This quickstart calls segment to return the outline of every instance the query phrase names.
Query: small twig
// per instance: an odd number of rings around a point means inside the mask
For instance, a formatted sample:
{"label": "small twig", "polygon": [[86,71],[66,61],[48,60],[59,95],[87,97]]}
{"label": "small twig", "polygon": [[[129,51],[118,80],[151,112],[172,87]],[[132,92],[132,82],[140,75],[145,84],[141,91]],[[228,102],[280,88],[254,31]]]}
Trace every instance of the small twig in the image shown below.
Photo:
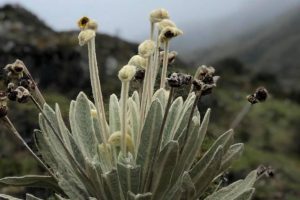
{"label": "small twig", "polygon": [[165,86],[166,76],[167,72],[168,60],[169,44],[169,42],[167,41],[165,41],[164,46],[164,50],[163,65],[161,77],[160,88],[164,88]]}
{"label": "small twig", "polygon": [[7,116],[4,117],[0,119],[3,123],[12,133],[18,140],[19,141],[23,144],[28,151],[40,165],[44,167],[51,176],[58,181],[56,176],[54,174],[46,165],[33,151],[27,144],[22,137],[19,132],[18,132],[13,124]]}
{"label": "small twig", "polygon": [[237,127],[244,118],[246,115],[250,110],[252,106],[252,104],[248,102],[247,103],[241,110],[232,122],[230,126],[231,129],[233,129]]}

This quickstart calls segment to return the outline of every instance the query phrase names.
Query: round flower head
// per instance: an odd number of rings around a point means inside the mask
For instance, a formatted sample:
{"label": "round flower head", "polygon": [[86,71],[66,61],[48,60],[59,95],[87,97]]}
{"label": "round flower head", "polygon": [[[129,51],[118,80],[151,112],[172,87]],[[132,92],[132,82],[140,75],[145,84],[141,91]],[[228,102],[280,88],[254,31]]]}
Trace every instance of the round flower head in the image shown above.
{"label": "round flower head", "polygon": [[150,16],[150,20],[152,23],[156,23],[159,22],[164,19],[168,19],[170,18],[167,10],[166,10],[162,8],[158,9],[156,9],[152,11],[151,10]]}
{"label": "round flower head", "polygon": [[150,40],[146,40],[140,44],[138,48],[138,51],[139,55],[143,57],[143,58],[147,58],[151,56],[153,53],[155,49],[155,45],[154,41]]}
{"label": "round flower head", "polygon": [[96,35],[95,31],[90,29],[85,29],[87,30],[83,30],[79,33],[78,38],[80,47],[81,46],[85,46],[83,45],[87,44],[87,42],[94,38]]}
{"label": "round flower head", "polygon": [[132,57],[131,58],[128,63],[128,65],[133,65],[140,68],[145,69],[146,65],[146,59],[142,57],[139,55],[135,55]]}
{"label": "round flower head", "polygon": [[[117,132],[112,133],[109,138],[108,141],[110,145],[117,146],[117,147],[121,146],[121,132],[119,131],[115,131]],[[127,132],[125,137],[127,150],[128,151],[132,153],[134,152],[134,149],[133,142],[131,137]]]}
{"label": "round flower head", "polygon": [[90,29],[96,31],[97,31],[98,25],[96,21],[94,20],[90,20],[86,25],[86,29]]}
{"label": "round flower head", "polygon": [[78,27],[83,30],[84,29],[85,29],[87,25],[90,20],[88,17],[84,16],[80,18],[77,23]]}
{"label": "round flower head", "polygon": [[158,23],[158,27],[159,31],[161,31],[166,27],[176,27],[176,25],[172,20],[166,19],[164,19]]}
{"label": "round flower head", "polygon": [[168,27],[163,28],[159,36],[159,39],[162,43],[167,41],[173,38],[183,34],[183,32],[179,29],[176,27],[172,27],[168,26]]}
{"label": "round flower head", "polygon": [[134,76],[136,72],[136,67],[132,65],[126,65],[122,67],[118,74],[119,79],[122,81],[131,81]]}

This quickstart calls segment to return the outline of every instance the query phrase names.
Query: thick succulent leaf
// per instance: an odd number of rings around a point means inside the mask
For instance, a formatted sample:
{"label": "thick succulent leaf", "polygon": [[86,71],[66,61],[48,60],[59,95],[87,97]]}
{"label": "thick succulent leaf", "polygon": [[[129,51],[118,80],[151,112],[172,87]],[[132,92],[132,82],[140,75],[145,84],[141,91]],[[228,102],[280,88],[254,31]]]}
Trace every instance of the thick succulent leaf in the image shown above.
{"label": "thick succulent leaf", "polygon": [[165,125],[162,138],[162,149],[172,138],[172,131],[176,125],[176,123],[179,117],[182,113],[180,112],[182,108],[183,102],[183,101],[182,97],[177,97],[179,98],[176,98],[170,107],[167,119]]}
{"label": "thick succulent leaf", "polygon": [[[252,188],[257,178],[257,171],[255,170],[251,172],[250,172],[246,178],[244,180],[240,180],[233,183],[226,187],[222,188],[216,192],[206,198],[205,200],[228,200],[237,199],[242,200],[243,198],[246,199],[248,198],[247,194],[251,193],[250,198],[251,196],[254,191],[253,188]],[[252,192],[249,192],[249,190],[252,190]],[[246,192],[247,193],[243,195],[244,192]],[[242,197],[239,199],[240,195]],[[245,198],[244,198],[245,196],[247,197]]]}
{"label": "thick succulent leaf", "polygon": [[100,165],[101,169],[101,171],[105,173],[110,171],[111,169],[111,163],[110,163],[112,159],[112,155],[113,155],[112,151],[114,148],[109,145],[104,146],[104,144],[100,144],[102,145],[98,145],[97,153],[98,153],[96,158],[98,159],[94,159],[94,163],[95,162]]}
{"label": "thick succulent leaf", "polygon": [[168,99],[168,92],[163,88],[161,88],[157,90],[154,94],[152,98],[152,102],[153,101],[156,99],[158,99],[161,104],[163,108],[163,110],[165,109]]}
{"label": "thick succulent leaf", "polygon": [[[137,144],[138,138],[137,140],[140,124],[140,116],[138,108],[138,106],[132,98],[131,99],[130,97],[128,102],[130,111],[129,121],[131,129],[131,135],[133,139],[135,150],[136,151],[137,151]],[[135,156],[136,154],[137,152],[135,152]]]}
{"label": "thick succulent leaf", "polygon": [[87,199],[89,195],[84,191],[74,182],[67,179],[65,179],[61,178],[59,181],[59,185],[70,199],[86,200]]}
{"label": "thick succulent leaf", "polygon": [[[93,125],[95,133],[95,135],[97,139],[99,144],[103,142],[102,137],[102,128],[99,122],[98,117],[99,116],[96,116],[92,115]],[[89,101],[91,109],[94,110],[96,110],[96,108],[94,104],[92,103],[94,102]],[[108,124],[107,125],[108,127]]]}
{"label": "thick succulent leaf", "polygon": [[135,103],[137,106],[138,104],[138,109],[141,109],[139,107],[140,103],[140,99],[139,95],[137,91],[134,91],[131,97]]}
{"label": "thick succulent leaf", "polygon": [[153,194],[153,199],[159,199],[164,193],[169,186],[170,181],[177,162],[179,151],[179,147],[178,142],[174,141],[170,141],[162,150],[159,154],[157,160],[154,165],[153,170],[152,184],[151,191]]}
{"label": "thick succulent leaf", "polygon": [[120,181],[124,196],[126,196],[129,190],[130,191],[134,193],[138,193],[139,189],[140,181],[140,168],[139,166],[135,167],[128,165],[126,166],[122,164],[119,164],[117,165],[118,173]]}
{"label": "thick succulent leaf", "polygon": [[0,194],[1,199],[6,200],[23,200],[18,198],[17,198],[4,194]]}
{"label": "thick succulent leaf", "polygon": [[106,191],[106,193],[111,195],[111,198],[108,199],[119,200],[123,200],[125,199],[123,193],[120,182],[118,174],[118,171],[115,169],[114,169],[109,172],[102,175],[104,179],[104,187]]}
{"label": "thick succulent leaf", "polygon": [[74,135],[75,139],[79,145],[80,148],[84,155],[85,156],[86,156],[91,162],[93,157],[96,153],[97,144],[97,140],[93,126],[93,120],[91,114],[90,104],[88,99],[82,91],[78,96],[76,100],[75,107],[75,113],[76,129],[77,129]]}
{"label": "thick succulent leaf", "polygon": [[53,189],[56,191],[61,191],[61,190],[58,186],[56,181],[51,176],[33,175],[25,175],[27,176],[13,177],[7,177],[0,179],[0,184],[12,186],[21,186],[32,187],[49,188]]}
{"label": "thick succulent leaf", "polygon": [[206,165],[214,154],[219,146],[222,146],[223,148],[223,152],[226,151],[232,142],[233,138],[233,132],[231,129],[220,136],[213,144],[210,148],[195,165],[190,171],[190,176],[191,176],[193,180],[197,173],[202,170]]}
{"label": "thick succulent leaf", "polygon": [[183,181],[182,186],[183,192],[182,196],[184,196],[184,199],[192,199],[192,198],[195,194],[196,191],[194,183],[193,183],[191,178],[188,173],[189,172],[185,172],[183,175]]}
{"label": "thick succulent leaf", "polygon": [[228,150],[223,157],[223,159],[221,165],[220,172],[222,172],[228,168],[229,168],[233,161],[237,160],[242,154],[242,153],[244,149],[244,144],[242,143],[236,143],[238,144],[231,145]]}
{"label": "thick succulent leaf", "polygon": [[113,133],[117,131],[120,131],[121,127],[120,122],[120,107],[118,99],[116,95],[114,94],[113,93],[110,97],[109,108],[109,124],[111,133]]}
{"label": "thick succulent leaf", "polygon": [[43,200],[30,194],[26,194],[26,200]]}
{"label": "thick succulent leaf", "polygon": [[152,198],[152,193],[148,192],[143,194],[135,194],[129,191],[127,196],[127,200],[151,200]]}
{"label": "thick succulent leaf", "polygon": [[201,169],[196,175],[192,177],[192,180],[195,186],[196,190],[195,198],[196,197],[200,197],[202,193],[206,190],[210,183],[213,179],[218,173],[220,168],[221,162],[222,160],[223,150],[222,146],[219,146],[216,150],[212,157],[210,158],[209,162],[205,164],[204,168]]}
{"label": "thick succulent leaf", "polygon": [[156,147],[160,148],[157,144],[159,140],[159,135],[162,122],[162,108],[160,102],[156,100],[152,102],[150,109],[146,118],[144,126],[142,130],[141,139],[138,151],[137,158],[137,164],[141,166],[142,168],[141,179],[141,183],[145,183],[145,180],[154,155],[157,150]]}
{"label": "thick succulent leaf", "polygon": [[160,196],[160,200],[172,200],[177,196],[178,198],[182,192],[183,176],[180,176],[174,184],[170,184],[168,189],[167,189],[165,193],[161,198]]}
{"label": "thick succulent leaf", "polygon": [[196,95],[191,95],[184,103],[182,108],[180,112],[180,115],[177,121],[173,123],[175,123],[176,124],[172,131],[174,137],[172,138],[175,140],[179,139],[178,138],[186,127],[188,123],[189,117],[192,111],[193,103],[196,97],[194,96]]}
{"label": "thick succulent leaf", "polygon": [[233,199],[236,200],[251,200],[253,195],[255,191],[255,188],[250,188],[252,189],[249,189],[245,191],[241,194],[235,198]]}

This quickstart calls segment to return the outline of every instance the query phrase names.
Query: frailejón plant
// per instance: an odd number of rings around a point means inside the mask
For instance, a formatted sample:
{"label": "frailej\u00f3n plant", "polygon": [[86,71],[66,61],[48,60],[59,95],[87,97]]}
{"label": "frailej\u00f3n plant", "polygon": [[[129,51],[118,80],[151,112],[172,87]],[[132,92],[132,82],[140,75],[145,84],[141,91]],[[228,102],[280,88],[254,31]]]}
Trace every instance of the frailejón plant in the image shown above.
{"label": "frailej\u00f3n plant", "polygon": [[[251,199],[254,192],[253,185],[260,174],[255,169],[244,179],[233,183],[225,187],[217,186],[223,174],[235,159],[239,158],[243,150],[243,143],[233,143],[233,130],[229,130],[221,135],[201,157],[197,159],[208,127],[211,110],[209,108],[201,120],[197,107],[200,97],[211,93],[216,84],[219,77],[214,75],[215,71],[213,67],[200,66],[194,77],[179,73],[173,73],[167,77],[167,66],[176,58],[177,52],[169,52],[169,43],[173,38],[182,34],[181,30],[170,20],[168,12],[163,9],[157,9],[150,13],[151,31],[150,38],[139,45],[138,54],[132,57],[127,65],[120,70],[118,76],[121,82],[121,91],[120,98],[113,93],[109,98],[109,110],[105,111],[98,70],[95,48],[95,41],[97,26],[96,22],[86,17],[81,18],[78,23],[81,31],[78,37],[80,46],[87,46],[88,52],[90,77],[93,95],[93,101],[81,91],[76,99],[71,102],[69,110],[69,129],[64,121],[58,104],[53,109],[46,103],[25,65],[19,60],[12,64],[7,65],[6,69],[9,82],[7,91],[1,93],[1,120],[26,147],[33,156],[47,171],[49,175],[29,175],[18,177],[9,177],[0,179],[1,184],[19,186],[47,187],[53,190],[53,198],[59,199],[84,200],[90,199],[109,200],[190,200],[198,199],[215,200],[242,200]],[[7,116],[7,98],[23,103],[30,99],[40,111],[39,120],[40,129],[33,132],[38,151],[38,155],[30,149],[24,141]],[[174,95],[176,90],[184,85],[190,88],[190,93],[186,98]],[[130,91],[130,83],[133,79],[141,85],[137,91]],[[0,197],[6,199],[18,199],[4,194]],[[26,199],[39,199],[28,193]],[[157,89],[155,82],[161,83]],[[22,80],[24,84],[17,84]],[[162,46],[164,51],[159,51]],[[155,81],[160,76],[160,81]]]}

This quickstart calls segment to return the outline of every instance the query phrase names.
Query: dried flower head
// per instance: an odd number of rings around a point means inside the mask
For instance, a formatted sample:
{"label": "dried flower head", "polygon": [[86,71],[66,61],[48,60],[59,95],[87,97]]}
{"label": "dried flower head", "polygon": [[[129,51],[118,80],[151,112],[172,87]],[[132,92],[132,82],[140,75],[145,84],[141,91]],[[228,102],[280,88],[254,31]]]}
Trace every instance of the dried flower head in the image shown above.
{"label": "dried flower head", "polygon": [[22,61],[17,59],[15,62],[10,64],[6,65],[4,69],[7,73],[7,77],[11,79],[18,79],[22,77],[23,75],[24,70],[25,66],[23,62]]}
{"label": "dried flower head", "polygon": [[29,91],[25,88],[21,86],[17,87],[14,91],[16,92],[16,100],[20,103],[24,103],[28,102],[28,100],[30,96],[30,95]]}
{"label": "dried flower head", "polygon": [[140,44],[138,48],[138,51],[139,55],[143,57],[144,58],[149,58],[153,53],[155,49],[155,45],[154,41],[150,40],[146,40]]}
{"label": "dried flower head", "polygon": [[206,95],[211,93],[213,88],[216,87],[217,81],[218,81],[220,77],[214,75],[215,71],[215,70],[212,66],[208,67],[204,65],[203,65],[198,68],[193,81],[194,89],[198,90],[196,91],[201,91],[202,96],[203,95]]}
{"label": "dried flower head", "polygon": [[160,32],[161,31],[165,28],[168,27],[176,27],[176,25],[172,20],[168,19],[164,19],[157,24],[159,26],[157,26]]}
{"label": "dried flower head", "polygon": [[[168,64],[172,64],[174,63],[176,58],[178,54],[176,51],[172,51],[168,53]],[[166,52],[162,51],[160,53],[160,57],[159,55],[160,59],[160,62],[162,65],[163,61],[164,53]]]}
{"label": "dried flower head", "polygon": [[164,19],[168,19],[170,18],[169,15],[168,11],[166,9],[160,8],[158,9],[154,9],[156,10],[151,11],[150,15],[150,19],[151,23],[156,23],[162,21]]}
{"label": "dried flower head", "polygon": [[79,33],[78,37],[79,43],[80,46],[84,46],[88,42],[94,38],[95,38],[96,34],[94,30],[88,29],[84,30],[83,30]]}
{"label": "dried flower head", "polygon": [[128,63],[128,65],[133,65],[139,68],[145,69],[146,67],[146,61],[147,63],[146,59],[139,55],[135,55],[132,57],[131,58]]}
{"label": "dried flower head", "polygon": [[168,27],[170,26],[163,28],[159,36],[159,38],[160,42],[164,43],[164,42],[168,41],[173,38],[183,34],[182,30],[178,29],[180,28],[174,27]]}
{"label": "dried flower head", "polygon": [[84,16],[80,18],[77,23],[78,27],[83,30],[84,29],[85,29],[90,20],[88,17]]}
{"label": "dried flower head", "polygon": [[167,79],[168,83],[170,87],[179,87],[183,85],[190,85],[192,81],[192,76],[186,74],[180,73],[172,73]]}
{"label": "dried flower head", "polygon": [[126,65],[122,67],[118,74],[118,76],[121,81],[126,81],[124,82],[131,81],[134,76],[136,72],[136,67],[132,65]]}
{"label": "dried flower head", "polygon": [[256,104],[257,103],[266,101],[266,100],[268,97],[268,92],[266,88],[262,87],[258,87],[255,92],[256,93],[247,96],[247,100],[252,104]]}

